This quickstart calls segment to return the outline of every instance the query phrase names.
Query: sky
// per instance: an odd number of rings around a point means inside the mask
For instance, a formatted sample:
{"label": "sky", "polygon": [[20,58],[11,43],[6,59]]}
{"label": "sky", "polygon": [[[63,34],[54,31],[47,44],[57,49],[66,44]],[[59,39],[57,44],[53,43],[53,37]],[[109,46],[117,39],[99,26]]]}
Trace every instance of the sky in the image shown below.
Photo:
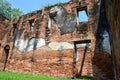
{"label": "sky", "polygon": [[25,14],[32,11],[38,10],[43,7],[47,5],[49,5],[62,2],[63,4],[63,2],[67,2],[70,0],[8,0],[12,6],[12,8],[18,8]]}
{"label": "sky", "polygon": [[78,14],[78,18],[79,22],[84,22],[88,21],[88,18],[86,13],[84,9],[83,11],[79,11]]}
{"label": "sky", "polygon": [[[18,8],[24,13],[22,14],[27,14],[28,13],[36,10],[40,10],[42,8],[47,5],[53,5],[51,4],[62,3],[70,1],[68,0],[8,0],[10,3],[13,9],[14,8]],[[89,20],[88,19],[87,15],[86,15],[85,11],[83,11],[79,13],[79,18],[78,18],[80,22],[85,21]]]}

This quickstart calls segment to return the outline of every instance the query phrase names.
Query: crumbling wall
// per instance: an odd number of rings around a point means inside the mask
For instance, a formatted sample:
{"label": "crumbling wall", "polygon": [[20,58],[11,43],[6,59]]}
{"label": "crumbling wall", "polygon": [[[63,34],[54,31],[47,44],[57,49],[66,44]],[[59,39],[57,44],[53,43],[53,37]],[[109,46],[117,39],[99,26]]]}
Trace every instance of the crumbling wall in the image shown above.
{"label": "crumbling wall", "polygon": [[[73,65],[74,47],[74,42],[72,42],[71,38],[76,38],[79,36],[80,38],[79,34],[74,33],[75,29],[71,32],[69,32],[63,35],[61,35],[61,30],[58,26],[58,23],[54,22],[52,22],[52,24],[51,28],[48,28],[49,16],[50,9],[48,8],[49,9],[45,9],[38,11],[33,12],[22,16],[17,20],[13,20],[11,25],[13,29],[12,30],[10,34],[13,34],[14,38],[13,39],[13,45],[11,45],[12,48],[10,54],[9,62],[6,67],[6,70],[13,71],[24,72],[31,73],[48,75],[53,76],[72,77],[73,77]],[[71,8],[78,4],[76,3],[69,3],[62,7],[62,8],[66,10],[69,13],[66,13],[70,15],[67,16],[71,18],[71,16],[70,14],[73,14],[76,21],[75,12],[74,14],[75,10]],[[74,22],[74,29],[76,26],[76,22]],[[67,19],[66,16],[65,19]],[[57,5],[60,6],[62,5]],[[69,24],[68,22],[67,24]],[[67,29],[69,29],[68,27]],[[67,70],[67,74],[66,72]]]}
{"label": "crumbling wall", "polygon": [[[10,45],[10,49],[9,53],[8,62],[6,66],[5,70],[12,71],[24,72],[28,73],[41,74],[53,76],[71,77],[75,77],[86,76],[93,77],[98,80],[103,80],[112,79],[111,76],[111,68],[113,67],[107,68],[108,65],[112,66],[111,65],[111,56],[102,52],[99,52],[96,48],[97,43],[95,35],[96,35],[98,27],[99,11],[99,2],[98,0],[92,1],[94,0],[84,0],[79,2],[78,0],[71,0],[71,1],[63,5],[59,5],[51,6],[45,8],[41,10],[35,11],[22,16],[18,19],[15,19],[11,21],[11,28],[6,36],[7,37],[3,40]],[[88,18],[88,22],[79,22],[78,19],[78,11],[82,11],[80,10],[84,10],[87,12]],[[61,17],[60,14],[64,14],[64,17]],[[56,17],[56,13],[60,13],[57,15]],[[60,20],[58,19],[62,20],[64,21],[58,21]]]}

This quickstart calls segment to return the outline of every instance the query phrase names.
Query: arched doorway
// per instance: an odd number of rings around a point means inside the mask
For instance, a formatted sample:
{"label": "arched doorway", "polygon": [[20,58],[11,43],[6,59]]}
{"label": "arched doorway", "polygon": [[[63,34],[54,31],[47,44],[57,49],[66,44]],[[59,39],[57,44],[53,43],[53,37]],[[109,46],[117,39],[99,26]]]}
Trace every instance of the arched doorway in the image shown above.
{"label": "arched doorway", "polygon": [[3,71],[5,71],[6,65],[8,58],[10,47],[11,46],[7,45],[4,47],[5,59],[4,64]]}

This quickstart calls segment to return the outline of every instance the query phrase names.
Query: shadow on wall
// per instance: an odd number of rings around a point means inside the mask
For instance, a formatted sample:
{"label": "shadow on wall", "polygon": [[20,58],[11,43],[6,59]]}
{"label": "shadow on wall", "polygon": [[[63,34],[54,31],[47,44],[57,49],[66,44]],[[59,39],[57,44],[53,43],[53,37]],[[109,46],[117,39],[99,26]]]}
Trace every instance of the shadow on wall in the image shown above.
{"label": "shadow on wall", "polygon": [[96,42],[95,50],[94,55],[92,60],[93,68],[93,76],[94,76],[96,80],[112,80],[114,79],[113,66],[111,53],[110,38],[110,26],[106,16],[105,7],[105,5],[104,0],[101,0],[100,10],[100,14],[99,18],[98,27],[96,38],[97,39]]}
{"label": "shadow on wall", "polygon": [[61,35],[74,32],[76,25],[77,19],[76,21],[75,14],[71,14],[67,12],[65,8],[62,6],[56,6],[52,8],[51,9],[49,15],[49,22],[48,27],[51,28],[52,24],[52,20],[55,21],[60,29],[61,33]]}

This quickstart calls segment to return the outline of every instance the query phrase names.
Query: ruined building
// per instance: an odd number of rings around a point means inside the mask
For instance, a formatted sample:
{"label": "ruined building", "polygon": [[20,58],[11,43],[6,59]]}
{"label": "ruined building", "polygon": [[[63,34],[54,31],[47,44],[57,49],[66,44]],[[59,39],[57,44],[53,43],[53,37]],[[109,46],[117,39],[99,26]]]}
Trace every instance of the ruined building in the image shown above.
{"label": "ruined building", "polygon": [[[40,10],[29,13],[22,16],[18,19],[10,20],[2,16],[1,15],[0,26],[2,34],[0,36],[0,70],[29,73],[46,75],[62,77],[76,77],[85,76],[92,77],[96,80],[119,80],[120,78],[120,47],[118,44],[120,43],[119,38],[120,38],[119,27],[120,16],[118,15],[120,10],[118,10],[119,2],[116,0],[100,0],[102,1],[96,0],[72,0],[66,3],[58,4],[56,4],[51,6],[47,6],[44,8]],[[88,20],[84,21],[80,21],[81,17],[79,14],[83,11],[87,14]]]}

